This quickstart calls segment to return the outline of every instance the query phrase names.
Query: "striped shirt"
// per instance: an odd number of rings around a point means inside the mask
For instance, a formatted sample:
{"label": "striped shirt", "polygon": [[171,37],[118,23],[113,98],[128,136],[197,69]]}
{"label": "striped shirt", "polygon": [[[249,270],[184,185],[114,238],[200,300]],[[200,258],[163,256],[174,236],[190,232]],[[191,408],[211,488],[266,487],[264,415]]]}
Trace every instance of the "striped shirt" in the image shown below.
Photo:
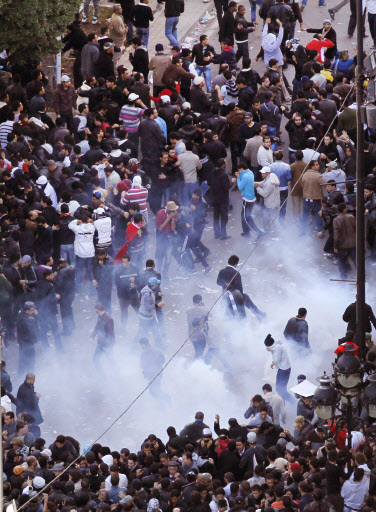
{"label": "striped shirt", "polygon": [[9,121],[9,120],[0,124],[0,142],[2,147],[4,148],[7,146],[8,142],[7,138],[8,134],[12,132],[13,130],[14,121]]}
{"label": "striped shirt", "polygon": [[121,109],[119,117],[119,120],[123,122],[124,128],[129,132],[133,133],[137,132],[141,119],[145,109],[129,105],[124,105]]}
{"label": "striped shirt", "polygon": [[138,188],[132,188],[127,191],[124,197],[121,198],[120,203],[124,206],[129,203],[138,203],[140,206],[140,210],[143,214],[147,212],[147,208],[148,190],[143,187]]}

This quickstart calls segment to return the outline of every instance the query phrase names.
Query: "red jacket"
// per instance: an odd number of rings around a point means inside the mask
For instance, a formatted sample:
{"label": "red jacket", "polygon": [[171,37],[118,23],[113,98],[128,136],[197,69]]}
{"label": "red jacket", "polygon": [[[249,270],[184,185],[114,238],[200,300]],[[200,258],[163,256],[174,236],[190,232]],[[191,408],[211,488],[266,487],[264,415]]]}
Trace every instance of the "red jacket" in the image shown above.
{"label": "red jacket", "polygon": [[334,46],[334,43],[328,39],[318,40],[320,39],[314,39],[308,43],[306,47],[307,49],[312,50],[317,50],[319,54],[319,62],[323,64],[325,59],[325,54],[324,49],[326,48],[330,48]]}

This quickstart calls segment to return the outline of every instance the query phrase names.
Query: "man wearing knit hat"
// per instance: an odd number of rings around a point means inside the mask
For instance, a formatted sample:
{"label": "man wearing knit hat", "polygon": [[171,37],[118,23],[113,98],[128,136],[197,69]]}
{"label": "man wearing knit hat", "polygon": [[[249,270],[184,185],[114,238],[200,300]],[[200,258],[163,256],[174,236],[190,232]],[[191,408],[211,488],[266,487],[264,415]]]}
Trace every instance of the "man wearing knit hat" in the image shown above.
{"label": "man wearing knit hat", "polygon": [[153,72],[153,96],[157,98],[164,88],[165,88],[162,82],[162,77],[167,67],[171,64],[171,60],[169,56],[164,53],[164,49],[163,44],[159,43],[155,46],[156,54],[150,60],[148,65],[149,69]]}
{"label": "man wearing knit hat", "polygon": [[275,342],[271,334],[268,334],[264,342],[267,351],[272,353],[272,359],[271,368],[277,368],[276,386],[276,390],[279,395],[283,398],[288,401],[293,401],[291,396],[287,390],[287,386],[289,379],[291,371],[291,366],[289,358],[287,351],[280,341]]}
{"label": "man wearing knit hat", "polygon": [[140,176],[137,175],[133,177],[132,186],[128,191],[121,193],[121,197],[120,204],[124,207],[130,203],[136,203],[140,205],[140,210],[147,221],[147,207],[148,193],[148,189],[142,186],[142,180]]}

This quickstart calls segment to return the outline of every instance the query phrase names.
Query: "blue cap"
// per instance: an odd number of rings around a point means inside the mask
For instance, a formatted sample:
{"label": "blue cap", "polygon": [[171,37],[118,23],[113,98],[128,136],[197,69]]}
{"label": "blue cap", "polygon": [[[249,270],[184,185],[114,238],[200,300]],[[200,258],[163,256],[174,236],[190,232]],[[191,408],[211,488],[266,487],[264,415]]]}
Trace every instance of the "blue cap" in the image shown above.
{"label": "blue cap", "polygon": [[157,285],[155,284],[160,284],[161,281],[159,280],[155,277],[151,277],[148,282],[149,285],[152,286]]}

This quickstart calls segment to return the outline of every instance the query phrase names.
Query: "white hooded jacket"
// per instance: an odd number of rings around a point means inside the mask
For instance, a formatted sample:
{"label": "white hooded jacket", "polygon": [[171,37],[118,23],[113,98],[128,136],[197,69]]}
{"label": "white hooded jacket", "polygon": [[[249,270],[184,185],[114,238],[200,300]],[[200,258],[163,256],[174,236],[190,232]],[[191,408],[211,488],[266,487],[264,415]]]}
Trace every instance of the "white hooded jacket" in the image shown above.
{"label": "white hooded jacket", "polygon": [[267,208],[276,208],[280,206],[280,192],[279,188],[280,182],[277,176],[273,173],[269,173],[266,178],[262,181],[258,183],[257,193],[264,198],[264,206]]}

